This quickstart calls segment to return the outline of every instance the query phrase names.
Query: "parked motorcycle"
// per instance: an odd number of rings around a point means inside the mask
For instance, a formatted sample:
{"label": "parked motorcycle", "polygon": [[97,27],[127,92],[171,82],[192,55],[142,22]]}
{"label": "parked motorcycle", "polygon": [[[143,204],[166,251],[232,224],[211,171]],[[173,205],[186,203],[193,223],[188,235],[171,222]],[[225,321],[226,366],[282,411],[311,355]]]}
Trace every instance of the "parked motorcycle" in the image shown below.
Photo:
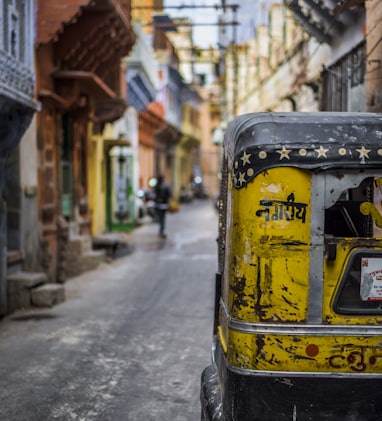
{"label": "parked motorcycle", "polygon": [[137,196],[141,201],[141,203],[139,207],[139,217],[142,218],[146,216],[147,216],[151,217],[153,221],[156,221],[157,216],[155,206],[155,200],[154,202],[155,195],[153,191],[151,190],[145,189],[141,189],[137,191]]}

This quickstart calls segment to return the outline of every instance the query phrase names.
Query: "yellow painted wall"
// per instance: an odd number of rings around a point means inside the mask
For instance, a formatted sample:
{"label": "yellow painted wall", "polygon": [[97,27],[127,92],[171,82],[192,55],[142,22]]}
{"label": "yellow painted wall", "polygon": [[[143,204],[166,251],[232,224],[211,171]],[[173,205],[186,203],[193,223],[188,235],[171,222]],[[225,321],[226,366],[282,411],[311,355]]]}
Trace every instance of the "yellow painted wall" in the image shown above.
{"label": "yellow painted wall", "polygon": [[106,189],[105,170],[104,147],[105,137],[107,137],[107,132],[102,135],[89,135],[90,142],[88,152],[88,182],[89,202],[89,206],[91,217],[91,232],[92,236],[99,235],[105,231],[106,221]]}

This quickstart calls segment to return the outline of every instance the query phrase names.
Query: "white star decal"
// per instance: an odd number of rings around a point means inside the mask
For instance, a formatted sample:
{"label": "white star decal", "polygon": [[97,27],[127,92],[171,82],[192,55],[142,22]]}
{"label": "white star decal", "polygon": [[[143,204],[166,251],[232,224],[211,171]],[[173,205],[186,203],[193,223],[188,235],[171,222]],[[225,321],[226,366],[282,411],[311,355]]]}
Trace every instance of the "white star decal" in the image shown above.
{"label": "white star decal", "polygon": [[317,154],[317,159],[321,157],[323,157],[327,158],[327,157],[326,153],[330,150],[325,148],[321,145],[319,149],[315,149],[315,151],[316,151],[318,155]]}
{"label": "white star decal", "polygon": [[285,147],[285,145],[283,145],[282,150],[277,150],[276,152],[280,154],[280,160],[282,160],[284,158],[290,159],[289,155],[291,151],[292,150],[287,150]]}
{"label": "white star decal", "polygon": [[360,155],[359,157],[360,159],[365,158],[369,159],[369,155],[368,157],[369,152],[371,152],[371,150],[367,149],[366,149],[363,145],[361,149],[356,149],[357,153],[358,151]]}
{"label": "white star decal", "polygon": [[239,176],[238,183],[242,184],[240,185],[245,184],[245,173],[240,173],[239,171]]}
{"label": "white star decal", "polygon": [[246,151],[243,151],[243,155],[239,158],[242,160],[243,165],[248,164],[250,164],[250,160],[251,154],[247,154]]}

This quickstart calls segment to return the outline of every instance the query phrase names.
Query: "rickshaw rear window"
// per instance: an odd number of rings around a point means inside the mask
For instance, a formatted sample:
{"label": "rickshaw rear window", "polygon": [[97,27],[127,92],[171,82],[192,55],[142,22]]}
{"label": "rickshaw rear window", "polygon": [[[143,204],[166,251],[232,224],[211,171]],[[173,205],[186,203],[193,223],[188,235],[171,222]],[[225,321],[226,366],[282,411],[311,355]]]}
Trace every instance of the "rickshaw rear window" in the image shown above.
{"label": "rickshaw rear window", "polygon": [[[382,229],[375,224],[377,221],[376,215],[381,212],[381,207],[382,191],[381,187],[382,183],[380,178],[367,177],[362,181],[358,187],[345,190],[341,195],[334,205],[325,210],[325,234],[337,237],[381,237]],[[362,212],[362,206],[368,207],[367,211]]]}
{"label": "rickshaw rear window", "polygon": [[382,252],[372,252],[368,250],[364,250],[353,253],[341,282],[340,288],[334,300],[334,310],[340,314],[382,314],[382,270],[380,270],[382,262]]}
{"label": "rickshaw rear window", "polygon": [[[382,238],[382,178],[369,176],[365,174],[365,178],[359,177],[357,182],[345,174],[341,180],[343,186],[352,186],[344,190],[337,190],[338,200],[325,211],[325,237],[327,244],[327,258],[334,261],[336,257],[336,238],[340,238],[346,243],[347,238],[354,242],[353,238],[362,238],[366,245],[368,239]],[[334,300],[334,311],[340,314],[382,314],[382,252],[374,249],[367,249],[360,251],[356,251],[351,255],[343,276],[340,282],[340,286]]]}

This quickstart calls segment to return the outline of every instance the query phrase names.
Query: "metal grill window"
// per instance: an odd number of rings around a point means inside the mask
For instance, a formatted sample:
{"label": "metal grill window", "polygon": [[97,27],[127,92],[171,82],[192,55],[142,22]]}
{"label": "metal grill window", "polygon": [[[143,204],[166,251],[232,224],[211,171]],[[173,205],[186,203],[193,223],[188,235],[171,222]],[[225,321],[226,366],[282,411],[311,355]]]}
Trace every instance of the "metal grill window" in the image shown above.
{"label": "metal grill window", "polygon": [[350,89],[360,85],[364,84],[365,80],[366,56],[366,45],[364,41],[351,51],[351,52],[329,67],[325,68],[322,74],[322,98],[321,111],[350,111],[348,101],[350,93]]}
{"label": "metal grill window", "polygon": [[354,87],[364,83],[365,78],[365,74],[366,52],[365,48],[358,48],[351,53],[350,58],[350,66],[349,71],[350,75],[351,87]]}

